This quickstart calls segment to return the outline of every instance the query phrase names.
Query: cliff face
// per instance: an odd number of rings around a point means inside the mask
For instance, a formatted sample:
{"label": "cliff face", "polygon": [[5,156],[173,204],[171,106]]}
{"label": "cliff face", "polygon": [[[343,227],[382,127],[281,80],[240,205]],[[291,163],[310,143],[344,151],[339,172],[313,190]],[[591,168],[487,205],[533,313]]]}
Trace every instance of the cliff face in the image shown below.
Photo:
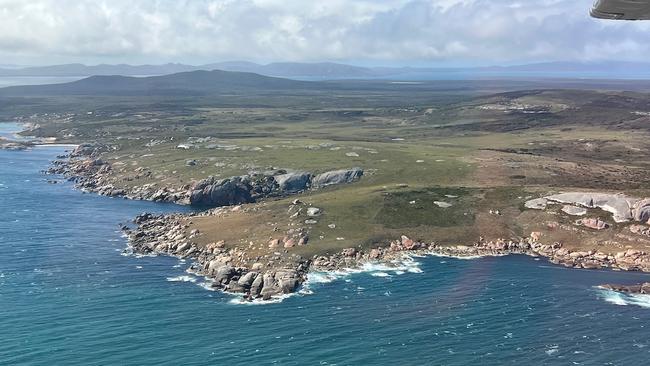
{"label": "cliff face", "polygon": [[190,204],[199,206],[218,207],[254,202],[259,199],[267,197],[282,196],[299,193],[309,189],[316,189],[334,185],[352,183],[362,178],[364,172],[360,167],[326,172],[315,176],[308,172],[301,172],[287,173],[286,171],[272,172],[220,179],[210,177],[196,183],[189,191]]}
{"label": "cliff face", "polygon": [[[363,175],[363,168],[354,168],[331,171],[316,175],[309,172],[289,172],[285,170],[278,170],[220,179],[212,176],[201,180],[192,185],[177,187],[164,186],[156,187],[151,184],[125,186],[118,184],[111,163],[100,159],[104,153],[111,150],[110,145],[82,144],[68,156],[63,156],[54,162],[48,173],[63,175],[75,182],[78,188],[104,195],[131,199],[188,204],[206,208],[228,206],[255,202],[262,198],[287,196],[300,193],[310,189],[316,189],[336,185],[357,182]],[[136,168],[135,172],[142,176],[150,174],[142,168]]]}

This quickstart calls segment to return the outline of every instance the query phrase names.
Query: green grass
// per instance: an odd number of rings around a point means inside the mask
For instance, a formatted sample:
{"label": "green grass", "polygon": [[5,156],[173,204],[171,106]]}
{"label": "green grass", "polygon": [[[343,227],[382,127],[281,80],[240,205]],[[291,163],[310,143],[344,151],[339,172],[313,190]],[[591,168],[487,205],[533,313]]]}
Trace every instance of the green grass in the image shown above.
{"label": "green grass", "polygon": [[[391,229],[408,228],[422,226],[447,227],[467,225],[468,226],[474,223],[474,203],[476,199],[470,190],[462,188],[426,188],[428,189],[400,192],[386,193],[383,199],[382,207],[374,218],[375,222]],[[433,202],[448,203],[451,207],[440,207]]]}
{"label": "green grass", "polygon": [[[482,96],[487,90],[375,87],[371,90],[354,89],[352,82],[351,89],[336,95],[315,92],[311,95],[241,95],[188,98],[170,97],[43,98],[0,101],[0,116],[40,114],[32,119],[41,125],[40,135],[60,137],[61,141],[107,143],[117,148],[102,158],[114,164],[116,186],[140,186],[144,184],[179,187],[209,176],[227,177],[278,168],[316,173],[359,166],[366,172],[358,183],[304,193],[298,198],[323,209],[323,214],[313,226],[309,246],[294,249],[305,255],[329,252],[356,245],[370,246],[397,238],[403,234],[422,239],[458,244],[470,242],[487,230],[496,235],[527,235],[517,220],[522,211],[523,197],[550,189],[585,187],[583,182],[613,179],[610,170],[603,169],[592,177],[580,170],[581,180],[571,170],[560,176],[549,175],[550,168],[573,164],[587,167],[609,165],[621,171],[637,166],[646,172],[647,133],[642,121],[629,111],[647,109],[647,95],[627,94],[614,98],[608,93],[589,91],[534,91]],[[550,113],[537,115],[481,109],[480,106],[499,104],[549,105]],[[176,146],[196,137],[210,137],[212,141],[199,144],[197,149],[181,150]],[[263,202],[277,212],[285,212],[294,197]],[[586,139],[609,142],[596,152],[580,150]],[[620,180],[647,182],[644,176],[625,173],[610,185],[618,188]],[[142,167],[151,175],[137,177],[133,170]],[[208,149],[209,144],[231,145],[237,148]],[[449,202],[452,207],[440,208],[434,201]],[[493,209],[503,211],[503,216],[486,214]],[[165,141],[155,146],[146,146],[152,139]],[[508,165],[523,164],[521,169],[503,169]],[[488,92],[501,92],[509,90],[506,86]],[[187,166],[187,160],[196,160],[197,166]],[[525,150],[539,155],[516,154]],[[598,107],[605,100],[608,108]],[[528,179],[538,179],[528,185]],[[613,156],[622,160],[614,163]]]}

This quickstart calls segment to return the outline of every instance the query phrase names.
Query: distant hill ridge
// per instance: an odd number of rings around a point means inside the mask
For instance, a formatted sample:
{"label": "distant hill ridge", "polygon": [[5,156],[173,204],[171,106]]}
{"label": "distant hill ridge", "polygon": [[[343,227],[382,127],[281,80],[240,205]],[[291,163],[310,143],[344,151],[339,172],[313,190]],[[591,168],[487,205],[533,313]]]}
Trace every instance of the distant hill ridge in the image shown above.
{"label": "distant hill ridge", "polygon": [[601,61],[595,62],[551,62],[506,66],[470,67],[434,67],[366,67],[330,62],[313,63],[283,62],[270,63],[265,65],[244,61],[230,61],[196,66],[177,63],[171,63],[160,65],[129,65],[125,64],[111,65],[105,64],[89,66],[81,64],[72,64],[19,68],[15,67],[7,68],[0,68],[0,77],[42,76],[59,77],[78,77],[100,75],[146,76],[163,75],[202,70],[218,70],[255,73],[260,75],[293,78],[331,79],[352,78],[358,79],[369,78],[377,78],[417,73],[430,73],[459,72],[479,75],[483,74],[506,73],[561,73],[582,72],[601,73],[605,74],[615,72],[625,74],[632,74],[637,73],[646,75],[650,73],[650,63],[646,62]]}
{"label": "distant hill ridge", "polygon": [[67,83],[43,85],[15,86],[0,89],[0,95],[9,96],[57,95],[198,95],[246,91],[264,91],[311,88],[321,83],[294,80],[265,76],[253,73],[224,71],[220,70],[207,71],[199,70],[159,76],[139,77],[112,75],[98,75]]}

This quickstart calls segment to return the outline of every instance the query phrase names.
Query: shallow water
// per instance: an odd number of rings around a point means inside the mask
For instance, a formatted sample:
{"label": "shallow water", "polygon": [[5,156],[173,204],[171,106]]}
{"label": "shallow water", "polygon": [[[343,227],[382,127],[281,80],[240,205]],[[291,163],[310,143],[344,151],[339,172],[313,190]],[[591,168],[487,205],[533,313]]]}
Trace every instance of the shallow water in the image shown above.
{"label": "shallow water", "polygon": [[17,134],[16,133],[22,130],[22,125],[18,123],[10,122],[0,122],[0,139],[5,138],[3,139],[11,140],[15,141],[26,140],[26,138]]}
{"label": "shallow water", "polygon": [[474,364],[625,365],[644,364],[650,356],[650,298],[618,295],[594,287],[600,283],[650,281],[648,274],[573,270],[551,265],[544,261],[520,256],[467,260],[439,257],[415,258],[396,269],[368,265],[362,273],[314,274],[303,292],[279,303],[253,306],[239,305],[234,297],[203,289],[204,280],[184,272],[189,264],[172,258],[121,256],[126,244],[118,226],[142,211],[181,211],[183,207],[102,197],[75,191],[69,183],[49,184],[41,172],[62,148],[39,148],[22,152],[0,151],[0,365],[309,365],[415,365],[432,364],[461,365]]}

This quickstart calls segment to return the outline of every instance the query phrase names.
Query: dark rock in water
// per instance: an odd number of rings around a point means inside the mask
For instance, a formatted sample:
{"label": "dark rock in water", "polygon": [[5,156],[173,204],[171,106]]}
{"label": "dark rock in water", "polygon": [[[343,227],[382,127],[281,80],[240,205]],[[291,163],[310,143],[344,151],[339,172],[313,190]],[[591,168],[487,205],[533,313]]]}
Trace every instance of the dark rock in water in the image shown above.
{"label": "dark rock in water", "polygon": [[363,175],[364,171],[360,168],[353,168],[349,169],[339,170],[327,172],[320,174],[313,178],[312,182],[312,186],[315,187],[320,188],[332,185],[351,183],[360,179]]}
{"label": "dark rock in water", "polygon": [[251,188],[250,181],[245,177],[236,177],[220,180],[215,180],[212,176],[197,183],[190,193],[190,202],[192,205],[207,206],[224,206],[255,202],[254,201],[251,194]]}
{"label": "dark rock in water", "polygon": [[279,187],[280,191],[290,193],[299,192],[305,190],[309,188],[312,176],[310,173],[304,172],[297,173],[288,173],[274,176],[274,178],[277,183]]}
{"label": "dark rock in water", "polygon": [[631,285],[619,285],[607,284],[600,287],[614,291],[619,292],[637,294],[650,294],[650,283],[646,282],[641,284]]}

